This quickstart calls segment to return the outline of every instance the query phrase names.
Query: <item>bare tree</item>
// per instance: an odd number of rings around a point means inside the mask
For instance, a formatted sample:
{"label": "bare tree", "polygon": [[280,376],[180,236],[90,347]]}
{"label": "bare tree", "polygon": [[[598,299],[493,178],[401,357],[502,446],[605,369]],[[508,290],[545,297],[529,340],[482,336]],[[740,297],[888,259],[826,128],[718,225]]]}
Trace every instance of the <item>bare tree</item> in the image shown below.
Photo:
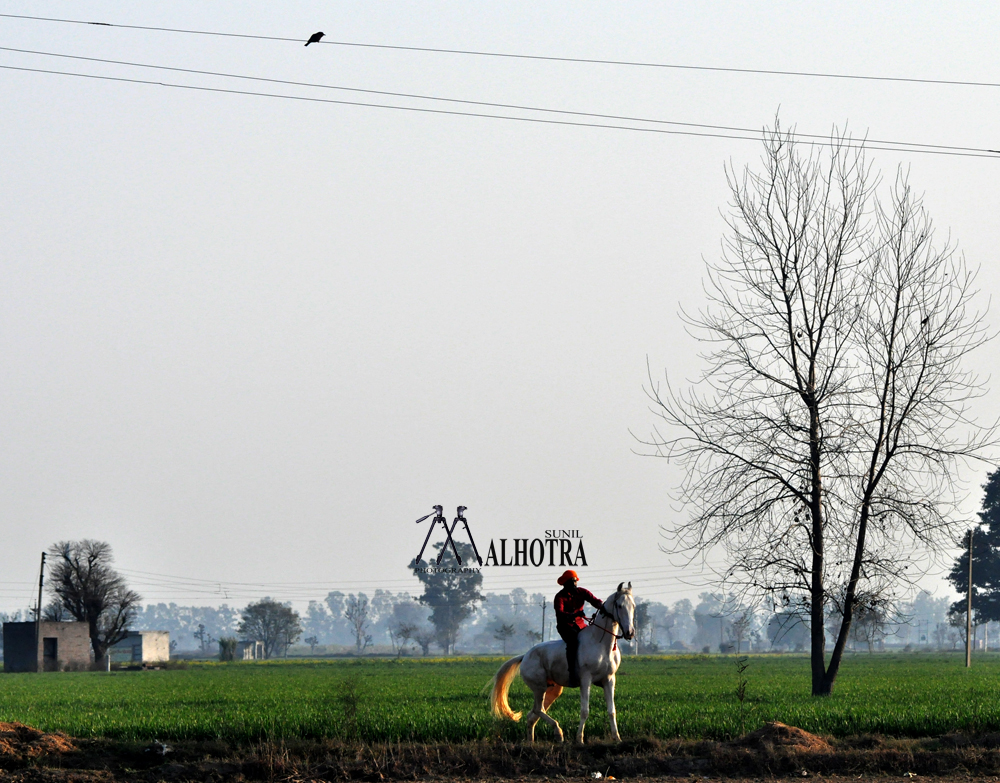
{"label": "bare tree", "polygon": [[934,640],[936,644],[936,649],[940,650],[944,649],[946,639],[950,637],[950,632],[948,631],[949,623],[940,622],[935,625],[935,629],[933,633]]}
{"label": "bare tree", "polygon": [[502,643],[503,654],[506,655],[506,650],[507,640],[513,637],[516,633],[516,627],[512,624],[508,624],[498,623],[494,630],[494,638]]}
{"label": "bare tree", "polygon": [[790,648],[797,651],[804,650],[809,641],[810,635],[808,625],[808,616],[804,620],[801,615],[793,611],[775,613],[771,615],[766,628],[766,635],[771,644],[772,649],[785,649]]}
{"label": "bare tree", "polygon": [[670,647],[674,642],[674,630],[676,623],[676,617],[673,612],[669,612],[664,618],[661,623],[662,630],[666,633],[667,639],[667,646]]}
{"label": "bare tree", "polygon": [[350,594],[345,603],[344,616],[349,622],[355,637],[357,654],[361,654],[372,642],[372,636],[366,633],[370,612],[370,605],[367,597],[363,592],[356,595]]}
{"label": "bare tree", "polygon": [[418,626],[410,623],[400,622],[396,627],[395,636],[398,641],[398,654],[401,655],[404,648],[414,637],[418,630]]}
{"label": "bare tree", "polygon": [[54,599],[48,602],[42,611],[42,620],[52,622],[65,622],[73,619],[62,603],[58,599]]}
{"label": "bare tree", "polygon": [[125,638],[129,626],[135,618],[141,599],[139,594],[128,588],[124,578],[112,568],[113,557],[111,547],[107,543],[88,539],[73,542],[65,541],[53,545],[49,551],[52,561],[49,574],[49,589],[64,612],[57,612],[52,607],[46,610],[50,617],[69,615],[79,622],[87,623],[95,660],[99,662],[105,657],[108,648]]}
{"label": "bare tree", "polygon": [[866,607],[856,611],[855,623],[856,629],[854,636],[866,644],[870,654],[875,648],[884,649],[884,642],[889,633],[889,617],[878,607]]}
{"label": "bare tree", "polygon": [[199,643],[199,649],[203,654],[207,654],[215,643],[219,641],[210,635],[204,624],[199,624],[196,631],[191,634]]}
{"label": "bare tree", "polygon": [[730,641],[735,645],[737,657],[741,654],[741,650],[742,642],[749,637],[754,618],[752,610],[746,609],[733,619],[731,626],[728,628],[728,634]]}
{"label": "bare tree", "polygon": [[419,629],[413,633],[413,639],[421,649],[422,655],[427,656],[430,650],[430,646],[436,641],[436,629],[424,627]]}
{"label": "bare tree", "polygon": [[[964,608],[960,609],[953,608],[949,610],[946,618],[948,626],[955,630],[947,634],[951,640],[952,633],[956,634],[956,639],[965,647],[967,636],[967,613]],[[972,637],[975,641],[978,631],[978,619],[973,609]]]}
{"label": "bare tree", "polygon": [[[803,151],[777,125],[765,135],[762,171],[726,172],[733,199],[721,259],[708,267],[708,308],[686,321],[708,345],[707,368],[699,384],[687,392],[651,386],[654,409],[672,427],[666,435],[656,430],[649,442],[656,454],[676,460],[687,470],[681,496],[693,513],[688,521],[666,531],[670,551],[701,555],[718,546],[728,557],[724,578],[746,590],[803,602],[809,617],[813,695],[831,693],[861,595],[887,596],[919,566],[919,557],[952,546],[962,525],[949,517],[961,495],[955,472],[963,460],[980,457],[993,440],[993,430],[980,428],[966,416],[969,402],[983,392],[977,378],[962,365],[968,353],[986,341],[981,314],[971,310],[973,276],[950,244],[935,245],[931,221],[901,172],[884,198],[861,145],[835,133],[825,151]],[[832,654],[827,662],[824,627],[831,593],[845,598]]]}
{"label": "bare tree", "polygon": [[[850,629],[849,640],[853,649],[857,649],[857,643],[865,643],[870,654],[876,647],[882,648],[885,639],[888,635],[890,622],[897,616],[895,608],[890,600],[883,596],[859,592],[855,598],[852,624]],[[832,608],[828,614],[828,630],[834,637],[839,630],[842,620],[842,614],[845,603],[843,594],[827,596]]]}

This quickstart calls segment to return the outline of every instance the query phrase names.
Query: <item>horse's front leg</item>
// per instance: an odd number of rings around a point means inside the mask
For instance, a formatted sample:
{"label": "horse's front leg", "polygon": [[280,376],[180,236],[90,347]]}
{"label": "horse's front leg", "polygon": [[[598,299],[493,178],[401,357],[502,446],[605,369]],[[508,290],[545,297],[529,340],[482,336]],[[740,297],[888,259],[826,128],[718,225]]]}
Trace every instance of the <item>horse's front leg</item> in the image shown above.
{"label": "horse's front leg", "polygon": [[612,739],[619,743],[621,739],[618,729],[616,719],[616,713],[614,701],[615,681],[614,675],[609,675],[606,679],[603,687],[607,706]]}
{"label": "horse's front leg", "polygon": [[576,740],[579,744],[584,742],[584,731],[586,720],[589,714],[589,702],[591,683],[591,676],[589,672],[581,672],[580,697],[580,720]]}

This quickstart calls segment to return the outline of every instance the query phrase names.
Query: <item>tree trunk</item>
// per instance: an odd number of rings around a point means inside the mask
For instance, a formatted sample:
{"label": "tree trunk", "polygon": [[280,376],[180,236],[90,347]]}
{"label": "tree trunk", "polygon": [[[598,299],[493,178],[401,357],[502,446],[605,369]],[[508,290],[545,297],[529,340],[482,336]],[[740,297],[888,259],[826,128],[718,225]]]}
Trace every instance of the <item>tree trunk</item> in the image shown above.
{"label": "tree trunk", "polygon": [[90,620],[88,624],[89,633],[95,658],[95,663],[100,663],[107,653],[107,649],[101,640],[96,620]]}
{"label": "tree trunk", "polygon": [[866,496],[863,502],[860,518],[857,539],[855,545],[855,555],[851,573],[844,598],[842,621],[829,665],[824,678],[824,689],[818,695],[829,695],[832,691],[833,685],[837,676],[852,625],[854,608],[866,540],[867,527],[869,516],[870,496]]}
{"label": "tree trunk", "polygon": [[826,683],[825,652],[825,591],[823,579],[824,573],[824,527],[822,513],[822,476],[820,466],[820,432],[819,413],[816,406],[812,400],[807,399],[810,411],[810,464],[811,480],[810,509],[812,524],[812,553],[810,597],[811,602],[810,611],[812,694],[817,695],[827,695],[830,691]]}

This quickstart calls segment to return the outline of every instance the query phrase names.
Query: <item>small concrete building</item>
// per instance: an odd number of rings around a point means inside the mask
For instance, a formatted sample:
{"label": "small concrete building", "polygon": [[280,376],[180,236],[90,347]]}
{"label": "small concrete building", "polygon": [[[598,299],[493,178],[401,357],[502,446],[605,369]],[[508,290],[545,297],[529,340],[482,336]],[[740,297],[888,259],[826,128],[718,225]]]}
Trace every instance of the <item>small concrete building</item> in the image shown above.
{"label": "small concrete building", "polygon": [[9,672],[21,672],[83,670],[89,668],[92,660],[88,624],[80,622],[60,622],[44,621],[39,624],[29,621],[3,623],[4,671]]}
{"label": "small concrete building", "polygon": [[246,640],[238,640],[235,656],[235,660],[260,660],[264,659],[264,645],[262,641]]}
{"label": "small concrete building", "polygon": [[141,664],[165,662],[169,660],[169,631],[129,631],[126,637],[111,647],[109,651],[111,662],[117,664]]}

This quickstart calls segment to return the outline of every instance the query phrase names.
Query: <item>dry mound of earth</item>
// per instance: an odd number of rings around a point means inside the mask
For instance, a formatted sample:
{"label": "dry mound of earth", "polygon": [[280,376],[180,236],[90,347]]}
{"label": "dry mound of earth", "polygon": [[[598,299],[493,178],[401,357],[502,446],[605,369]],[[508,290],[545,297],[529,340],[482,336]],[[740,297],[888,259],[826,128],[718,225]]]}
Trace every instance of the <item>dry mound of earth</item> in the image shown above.
{"label": "dry mound of earth", "polygon": [[77,750],[75,746],[67,735],[60,733],[46,733],[26,725],[15,722],[0,722],[0,759],[22,759],[35,758],[43,755],[70,752]]}
{"label": "dry mound of earth", "polygon": [[828,752],[832,750],[831,746],[823,739],[796,727],[777,722],[769,722],[759,729],[736,741],[738,745],[760,748],[769,746],[776,747],[789,747],[808,752]]}

